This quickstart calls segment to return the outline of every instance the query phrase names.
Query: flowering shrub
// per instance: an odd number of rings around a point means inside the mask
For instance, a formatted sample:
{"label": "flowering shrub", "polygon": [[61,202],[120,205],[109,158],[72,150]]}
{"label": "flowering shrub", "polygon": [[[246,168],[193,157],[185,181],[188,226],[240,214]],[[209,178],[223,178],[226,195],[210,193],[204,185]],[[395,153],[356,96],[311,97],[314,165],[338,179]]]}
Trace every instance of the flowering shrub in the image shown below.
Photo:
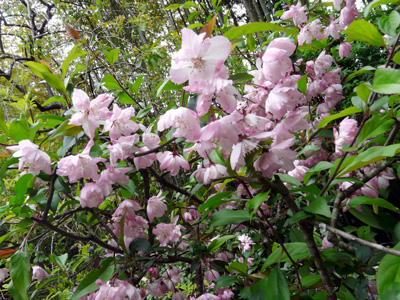
{"label": "flowering shrub", "polygon": [[[180,108],[171,107],[159,116],[149,107],[122,105],[113,91],[91,99],[83,89],[67,85],[40,62],[27,64],[63,96],[68,108],[60,122],[45,136],[32,134],[12,136],[6,149],[11,156],[1,170],[3,176],[8,167],[16,163],[24,171],[3,211],[24,223],[20,230],[28,229],[23,242],[6,264],[2,277],[10,276],[6,286],[14,299],[26,299],[33,289],[40,289],[57,277],[67,276],[68,299],[198,299],[372,299],[379,293],[382,299],[395,299],[400,285],[395,274],[400,264],[398,246],[393,247],[398,238],[398,205],[392,202],[388,189],[397,178],[400,128],[398,104],[400,71],[394,69],[400,60],[396,53],[398,38],[385,39],[374,24],[363,19],[352,1],[334,1],[333,7],[316,14],[324,5],[316,2],[305,6],[300,1],[282,14],[280,23],[251,23],[211,36],[214,26],[211,20],[200,34],[191,29],[183,28],[181,47],[172,55],[169,84],[173,85],[182,99]],[[29,241],[31,234],[40,235],[42,229],[72,240],[81,258],[75,258],[66,250],[31,268],[29,257],[33,254],[35,238]],[[382,55],[387,55],[387,63],[379,68],[363,66],[352,72],[341,67],[342,59],[354,55],[352,47],[360,42],[379,48]],[[266,31],[274,32],[247,53],[236,50],[243,45],[243,36]],[[231,56],[248,58],[252,64],[246,73],[236,73]],[[82,55],[96,55],[75,30],[69,27],[69,35],[76,40],[77,46],[89,50]],[[373,74],[355,87],[349,95],[344,92],[343,85],[364,74]],[[379,27],[397,31],[400,16],[394,9],[390,14],[393,21]],[[76,275],[77,267],[83,263],[94,268],[88,273]],[[389,248],[379,244],[382,230],[389,236]],[[108,76],[114,85],[118,91],[125,89],[113,76]],[[32,274],[42,283],[29,290]],[[374,267],[380,262],[378,273]]]}

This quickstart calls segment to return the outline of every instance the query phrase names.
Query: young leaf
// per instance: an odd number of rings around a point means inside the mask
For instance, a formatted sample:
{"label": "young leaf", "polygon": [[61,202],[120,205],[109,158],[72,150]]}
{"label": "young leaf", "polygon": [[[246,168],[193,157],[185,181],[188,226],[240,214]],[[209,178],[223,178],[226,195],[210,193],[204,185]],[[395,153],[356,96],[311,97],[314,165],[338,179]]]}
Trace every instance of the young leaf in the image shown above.
{"label": "young leaf", "polygon": [[291,34],[296,34],[300,31],[298,29],[294,27],[290,28],[284,27],[277,24],[264,22],[252,22],[254,23],[247,24],[237,27],[233,28],[225,33],[224,36],[230,40],[231,40],[235,39],[244,35],[250,34],[258,32],[271,31],[277,31],[286,33]]}
{"label": "young leaf", "polygon": [[220,226],[230,224],[239,224],[246,221],[250,221],[250,215],[248,211],[242,210],[237,210],[223,209],[211,215],[210,230],[212,231],[214,230],[216,226]]}
{"label": "young leaf", "polygon": [[10,261],[10,275],[12,283],[11,286],[8,287],[10,292],[15,300],[28,300],[29,298],[27,291],[29,286],[31,282],[31,269],[27,244],[20,250],[13,255]]}
{"label": "young leaf", "polygon": [[117,48],[110,51],[105,51],[104,53],[106,57],[106,60],[112,67],[117,60],[118,60],[119,54],[120,49],[118,48]]}
{"label": "young leaf", "polygon": [[385,43],[383,37],[379,32],[377,28],[372,24],[364,20],[357,20],[352,22],[344,32],[348,35],[347,41],[356,41],[365,42],[371,45],[384,47]]}

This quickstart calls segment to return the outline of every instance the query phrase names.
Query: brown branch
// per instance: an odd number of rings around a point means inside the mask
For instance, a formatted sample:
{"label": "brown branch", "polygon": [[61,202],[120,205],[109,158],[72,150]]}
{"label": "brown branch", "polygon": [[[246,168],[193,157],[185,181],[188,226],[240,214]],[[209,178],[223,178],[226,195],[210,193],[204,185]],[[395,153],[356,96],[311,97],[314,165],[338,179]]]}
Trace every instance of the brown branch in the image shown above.
{"label": "brown branch", "polygon": [[44,212],[43,210],[42,219],[44,221],[48,220],[47,219],[49,210],[50,210],[54,194],[55,190],[55,182],[57,178],[58,177],[56,173],[57,169],[57,166],[56,166],[53,171],[52,177],[51,178],[50,189],[50,193]]}
{"label": "brown branch", "polygon": [[176,140],[176,138],[172,138],[163,144],[156,147],[145,152],[137,153],[133,154],[134,157],[139,157],[144,156],[149,154],[154,153],[163,148],[169,144]]}

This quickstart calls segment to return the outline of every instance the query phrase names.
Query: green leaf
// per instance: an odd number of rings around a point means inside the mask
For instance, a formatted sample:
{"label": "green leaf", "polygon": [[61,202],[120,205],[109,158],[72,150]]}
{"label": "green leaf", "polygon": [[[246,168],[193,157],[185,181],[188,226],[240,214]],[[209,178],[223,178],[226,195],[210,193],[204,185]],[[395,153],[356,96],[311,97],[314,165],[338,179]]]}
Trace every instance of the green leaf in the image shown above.
{"label": "green leaf", "polygon": [[359,210],[352,208],[348,211],[361,221],[370,226],[383,230],[387,230],[380,222],[376,215],[372,214],[371,210],[366,207],[367,206],[362,206],[362,212],[358,211]]}
{"label": "green leaf", "polygon": [[96,291],[100,287],[94,282],[98,279],[100,279],[104,282],[106,282],[112,277],[114,270],[114,266],[110,264],[114,261],[114,258],[109,257],[102,261],[101,265],[101,269],[97,270],[97,269],[90,271],[81,282],[70,299],[71,300],[75,300],[86,295],[91,292]]}
{"label": "green leaf", "polygon": [[238,280],[236,277],[223,275],[223,276],[218,277],[215,282],[215,285],[214,290],[216,290],[222,287],[223,287],[229,286],[237,282]]}
{"label": "green leaf", "polygon": [[254,52],[255,50],[255,40],[252,34],[248,34],[250,35],[247,35],[247,46],[249,50],[249,51]]}
{"label": "green leaf", "polygon": [[248,267],[247,262],[240,263],[238,262],[233,262],[226,267],[226,268],[229,272],[234,271],[244,274],[244,275],[247,274],[248,270]]}
{"label": "green leaf", "polygon": [[286,33],[294,35],[298,33],[299,31],[297,28],[293,27],[294,28],[289,28],[281,26],[277,24],[264,22],[252,22],[254,23],[247,24],[237,27],[234,28],[228,31],[223,35],[230,40],[231,40],[235,39],[244,35],[250,34],[258,32],[273,31],[277,31]]}
{"label": "green leaf", "polygon": [[302,77],[299,79],[298,83],[298,87],[299,91],[305,95],[306,95],[307,87],[307,79],[308,73],[306,74]]}
{"label": "green leaf", "polygon": [[180,90],[182,89],[184,85],[178,85],[174,84],[171,80],[167,79],[167,80],[161,83],[156,87],[157,91],[156,95],[157,97],[164,91],[176,90]]}
{"label": "green leaf", "polygon": [[394,62],[400,65],[400,51],[398,52],[394,55],[393,60]]}
{"label": "green leaf", "polygon": [[267,291],[265,300],[290,300],[290,292],[289,287],[285,278],[280,269],[276,268],[271,271],[271,272],[268,278],[267,284],[266,284],[265,288]]}
{"label": "green leaf", "polygon": [[125,104],[135,104],[135,102],[128,94],[124,92],[120,92],[118,95],[118,101]]}
{"label": "green leaf", "polygon": [[47,66],[43,64],[31,61],[30,62],[26,62],[25,65],[29,67],[33,73],[42,79],[46,79],[43,77],[43,73],[51,73],[51,72]]}
{"label": "green leaf", "polygon": [[121,86],[118,83],[115,79],[111,74],[107,73],[103,78],[101,82],[104,83],[104,87],[106,87],[108,89],[113,89],[122,90]]}
{"label": "green leaf", "polygon": [[209,245],[207,251],[210,252],[211,252],[219,248],[228,240],[236,237],[236,235],[226,235],[213,240]]}
{"label": "green leaf", "polygon": [[357,71],[352,73],[345,78],[344,83],[345,84],[346,84],[352,80],[355,77],[362,74],[368,73],[372,73],[376,68],[370,66],[366,66]]}
{"label": "green leaf", "polygon": [[250,215],[248,211],[242,210],[237,210],[223,209],[217,212],[216,212],[211,216],[210,229],[212,231],[214,230],[216,226],[220,226],[230,224],[239,224],[246,221],[250,221]]}
{"label": "green leaf", "polygon": [[79,49],[80,44],[75,45],[67,57],[64,61],[61,68],[62,72],[62,78],[64,79],[70,63],[72,61],[79,57],[89,54],[87,53],[89,52]]}
{"label": "green leaf", "polygon": [[112,67],[117,60],[118,60],[119,54],[120,49],[118,48],[117,48],[110,51],[104,51],[104,53],[106,57],[106,60]]}
{"label": "green leaf", "polygon": [[357,145],[359,145],[368,139],[385,133],[394,125],[395,121],[394,119],[388,118],[388,116],[384,115],[376,114],[365,123],[357,139]]}
{"label": "green leaf", "polygon": [[254,76],[247,73],[237,73],[230,76],[229,75],[229,80],[231,80],[235,82],[246,82],[251,81],[254,77]]}
{"label": "green leaf", "polygon": [[400,93],[400,70],[393,69],[389,69],[383,68],[385,69],[377,69],[375,73],[373,84],[371,88],[376,92],[384,94],[393,94]]}
{"label": "green leaf", "polygon": [[356,207],[360,205],[376,205],[399,213],[399,209],[389,202],[387,200],[379,198],[372,198],[365,196],[357,196],[353,198],[352,198],[348,204],[346,205],[352,207]]}
{"label": "green leaf", "polygon": [[324,127],[330,122],[337,119],[354,114],[355,113],[361,112],[362,111],[353,106],[344,110],[339,113],[329,116],[328,116],[323,119],[322,119],[317,128],[319,129]]}
{"label": "green leaf", "polygon": [[[285,247],[289,254],[291,256],[294,261],[308,258],[310,257],[310,253],[309,248],[308,248],[306,243],[294,242],[296,243],[285,243]],[[265,270],[268,267],[273,264],[277,263],[278,261],[285,262],[289,262],[290,260],[287,255],[283,250],[282,248],[277,248],[273,253],[269,255],[262,268],[261,271]]]}
{"label": "green leaf", "polygon": [[[386,254],[380,263],[377,274],[377,286],[379,294],[382,295],[386,290],[391,289],[390,286],[393,283],[400,283],[400,276],[397,274],[400,274],[400,257],[389,254]],[[400,242],[392,249],[400,250]],[[396,299],[395,297],[391,299]]]}
{"label": "green leaf", "polygon": [[224,165],[222,166],[227,166],[227,164],[221,153],[222,152],[218,149],[213,149],[209,155],[210,160],[214,163],[217,164]]}
{"label": "green leaf", "polygon": [[57,256],[53,254],[50,255],[50,260],[52,261],[63,269],[65,270],[66,268],[66,263],[68,259],[68,253],[65,253],[65,254],[58,256]]}
{"label": "green leaf", "polygon": [[101,146],[96,143],[94,143],[91,149],[90,150],[89,156],[90,155],[92,157],[99,157],[103,154],[103,150],[102,150]]}
{"label": "green leaf", "polygon": [[64,84],[63,80],[62,80],[51,72],[42,73],[42,74],[46,82],[52,87],[62,94],[65,95],[67,94]]}
{"label": "green leaf", "polygon": [[21,205],[24,203],[25,199],[25,195],[29,186],[28,183],[33,177],[33,175],[31,174],[26,174],[22,176],[15,185],[14,190],[14,191],[16,195],[15,205]]}
{"label": "green leaf", "polygon": [[188,29],[193,29],[205,26],[201,23],[194,23],[187,26]]}
{"label": "green leaf", "polygon": [[204,212],[206,209],[210,209],[212,210],[216,208],[220,205],[224,203],[225,203],[222,199],[231,197],[232,196],[232,192],[228,191],[226,192],[219,193],[211,197],[204,203],[199,206],[198,211],[200,213]]}
{"label": "green leaf", "polygon": [[31,282],[31,269],[28,250],[27,244],[25,244],[24,248],[15,253],[11,258],[9,267],[10,271],[10,275],[12,283],[11,287],[8,287],[12,295],[14,300],[28,300],[29,298],[27,291],[29,286]]}
{"label": "green leaf", "polygon": [[347,41],[356,41],[365,42],[371,45],[384,47],[385,43],[383,38],[376,27],[372,24],[364,20],[354,20],[348,27],[344,32],[347,36]]}
{"label": "green leaf", "polygon": [[376,0],[371,2],[365,7],[364,12],[364,18],[366,18],[372,9],[378,6],[386,4],[394,4],[399,2],[399,0]]}
{"label": "green leaf", "polygon": [[270,192],[270,191],[267,192],[258,194],[255,196],[250,200],[246,202],[246,206],[248,209],[249,213],[251,213],[250,217],[250,221],[252,219],[254,215],[258,210],[259,208],[268,196]]}
{"label": "green leaf", "polygon": [[135,93],[137,93],[140,86],[144,80],[144,76],[146,75],[142,75],[138,76],[135,82],[131,88]]}
{"label": "green leaf", "polygon": [[[400,283],[398,282],[393,282],[388,285],[383,293],[380,293],[380,299],[383,300],[387,300],[400,299]],[[398,275],[399,273],[395,274]]]}
{"label": "green leaf", "polygon": [[[344,168],[342,168],[336,178],[338,178],[348,173],[385,158],[394,156],[400,152],[400,144],[396,144],[388,146],[377,146],[370,148],[363,152],[355,156],[347,157],[343,164]],[[352,161],[350,164],[346,165],[346,160]]]}
{"label": "green leaf", "polygon": [[302,208],[305,211],[313,214],[317,214],[325,216],[329,218],[333,217],[332,216],[330,209],[326,202],[325,198],[321,197],[318,197],[312,201],[309,206]]}
{"label": "green leaf", "polygon": [[[63,103],[64,102],[64,98],[60,96],[56,95],[56,96],[50,98],[43,103],[42,106],[45,106],[51,103],[55,102],[59,102]],[[36,118],[39,117],[38,115]]]}
{"label": "green leaf", "polygon": [[21,141],[22,140],[29,139],[29,125],[27,121],[23,119],[21,120],[13,120],[10,125],[9,133],[11,138],[17,142]]}
{"label": "green leaf", "polygon": [[49,139],[49,140],[53,140],[61,136],[74,136],[81,132],[82,130],[81,126],[69,125],[69,119],[67,119],[57,127],[57,128],[52,134]]}
{"label": "green leaf", "polygon": [[129,247],[131,251],[134,249],[137,251],[148,251],[152,249],[152,247],[150,243],[147,239],[141,238],[136,238],[130,243]]}

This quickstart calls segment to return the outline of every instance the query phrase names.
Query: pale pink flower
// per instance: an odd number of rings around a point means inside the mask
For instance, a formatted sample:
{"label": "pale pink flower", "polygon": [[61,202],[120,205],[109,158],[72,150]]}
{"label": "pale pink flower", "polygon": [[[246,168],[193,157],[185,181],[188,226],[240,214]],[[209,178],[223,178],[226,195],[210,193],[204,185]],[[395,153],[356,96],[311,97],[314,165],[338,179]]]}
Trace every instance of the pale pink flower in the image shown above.
{"label": "pale pink flower", "polygon": [[258,143],[252,141],[247,139],[242,139],[238,144],[234,145],[232,151],[230,161],[232,170],[238,169],[244,166],[245,165],[245,161],[244,159],[246,155],[258,147]]}
{"label": "pale pink flower", "polygon": [[209,293],[206,293],[202,295],[201,296],[194,299],[195,300],[220,300],[222,299],[218,296],[213,295]]}
{"label": "pale pink flower", "polygon": [[157,268],[156,267],[152,267],[147,270],[147,271],[149,275],[149,276],[154,278],[158,277],[159,272]]}
{"label": "pale pink flower", "polygon": [[339,48],[339,55],[342,60],[345,57],[349,57],[351,55],[352,45],[348,42],[341,42]]}
{"label": "pale pink flower", "polygon": [[323,37],[322,29],[323,29],[321,22],[319,19],[317,19],[310,23],[309,23],[301,29],[298,38],[299,45],[301,46],[305,43],[307,44],[311,44],[314,37],[317,40],[321,40]]}
{"label": "pale pink flower", "polygon": [[239,244],[239,249],[243,249],[245,251],[250,251],[251,249],[251,245],[255,244],[254,243],[251,239],[247,234],[243,234],[243,235],[238,236]]}
{"label": "pale pink flower", "polygon": [[162,276],[164,279],[164,283],[168,288],[170,291],[174,291],[175,290],[175,286],[177,286],[180,282],[182,275],[180,275],[180,271],[177,267],[173,266],[169,266],[163,274]]}
{"label": "pale pink flower", "polygon": [[325,236],[322,241],[323,249],[327,249],[331,248],[335,247],[333,246],[335,245],[330,242],[329,241],[327,236]]}
{"label": "pale pink flower", "polygon": [[[144,169],[152,165],[153,162],[157,160],[157,157],[155,153],[149,153],[149,154],[137,157],[134,158],[134,163],[137,169]],[[142,153],[151,150],[146,147],[142,147],[135,153]]]}
{"label": "pale pink flower", "polygon": [[135,115],[135,111],[133,107],[131,107],[121,110],[117,104],[114,104],[113,109],[113,113],[111,117],[107,119],[104,125],[103,132],[109,131],[110,138],[113,140],[117,139],[123,135],[125,136],[137,131],[139,127],[135,122],[131,120]]}
{"label": "pale pink flower", "polygon": [[331,21],[330,25],[325,28],[324,31],[323,37],[326,38],[329,36],[331,36],[335,39],[339,39],[340,38],[339,34],[344,28],[343,24],[342,23],[341,24],[339,19],[333,20],[333,18],[331,15]]}
{"label": "pale pink flower", "polygon": [[315,61],[314,65],[314,69],[316,76],[320,76],[319,77],[323,76],[326,72],[331,66],[333,61],[333,57],[330,55],[325,53],[325,50],[323,50],[320,54]]}
{"label": "pale pink flower", "polygon": [[100,120],[105,120],[109,118],[112,113],[108,109],[108,105],[112,102],[113,98],[111,95],[103,94],[100,95],[90,102],[88,95],[83,91],[75,88],[72,96],[73,106],[79,110],[77,113],[73,114],[69,122],[71,124],[78,126],[82,126],[85,133],[90,139],[94,138],[96,128],[98,128],[100,124]]}
{"label": "pale pink flower", "polygon": [[173,135],[175,137],[185,137],[189,141],[195,141],[199,139],[201,134],[200,127],[200,121],[198,115],[193,111],[187,108],[183,107],[179,107],[178,109],[173,109],[169,110],[164,114],[160,118],[157,125],[159,131],[163,131],[168,128],[171,127],[177,128]]}
{"label": "pale pink flower", "polygon": [[128,172],[132,170],[134,168],[129,167],[121,168],[115,168],[111,166],[106,166],[106,167],[101,173],[99,178],[96,182],[102,190],[105,197],[112,193],[112,185],[118,182],[125,185],[129,183],[129,177],[125,174]]}
{"label": "pale pink flower", "polygon": [[99,178],[99,174],[97,173],[98,167],[96,163],[108,161],[104,158],[94,158],[89,155],[91,149],[94,144],[94,140],[90,140],[82,153],[72,156],[72,155],[61,159],[58,163],[57,175],[62,176],[69,176],[69,182],[72,183],[76,182],[78,179],[83,178],[85,179],[90,178],[95,180]]}
{"label": "pale pink flower", "polygon": [[359,13],[355,7],[349,7],[346,5],[341,11],[340,17],[340,21],[344,26],[348,26],[349,25],[355,20],[356,16],[361,17],[360,13]]}
{"label": "pale pink flower", "polygon": [[172,224],[161,223],[157,225],[155,229],[153,229],[153,234],[155,234],[159,242],[161,247],[165,247],[170,242],[178,242],[181,236],[180,229],[176,230],[175,226]]}
{"label": "pale pink flower", "polygon": [[41,267],[39,266],[33,266],[32,269],[32,279],[35,278],[39,281],[43,280],[45,278],[50,278],[50,275],[47,273],[48,272]]}
{"label": "pale pink flower", "polygon": [[289,175],[301,182],[302,182],[305,175],[309,168],[303,165],[300,165],[300,161],[299,160],[295,160],[294,163],[295,167],[296,168],[288,172],[288,176]]}
{"label": "pale pink flower", "polygon": [[139,148],[134,145],[139,141],[139,137],[136,133],[134,135],[123,137],[118,138],[120,139],[114,140],[112,145],[108,145],[106,146],[110,153],[110,164],[113,166],[117,165],[116,164],[118,159],[122,161],[131,156],[132,153],[136,152]]}
{"label": "pale pink flower", "polygon": [[80,203],[82,207],[88,207],[90,208],[97,207],[101,204],[104,199],[103,191],[102,190],[97,183],[85,183],[85,186],[82,188],[80,196]]}
{"label": "pale pink flower", "polygon": [[172,176],[176,176],[181,168],[188,170],[190,169],[189,163],[186,161],[184,157],[174,152],[166,151],[161,153],[157,153],[157,159],[160,163],[160,169],[167,169],[170,173]]}
{"label": "pale pink flower", "polygon": [[343,3],[343,0],[333,0],[333,4],[335,9],[338,10],[342,9],[341,8],[341,4]]}
{"label": "pale pink flower", "polygon": [[162,192],[161,190],[157,196],[155,196],[151,197],[148,201],[147,208],[147,214],[150,222],[152,222],[155,217],[162,217],[167,210],[167,208],[166,204],[162,201],[165,198],[161,196]]}
{"label": "pale pink flower", "polygon": [[339,125],[339,130],[334,129],[335,147],[335,152],[337,153],[341,153],[340,151],[346,144],[349,145],[351,144],[358,130],[357,121],[353,119],[349,119],[347,116]]}
{"label": "pale pink flower", "polygon": [[181,300],[188,299],[186,298],[188,297],[181,292],[177,291],[172,294],[172,298],[170,299],[175,300]]}
{"label": "pale pink flower", "polygon": [[227,168],[224,166],[217,164],[212,164],[205,168],[199,168],[190,176],[195,176],[198,182],[203,182],[206,184],[210,183],[211,180],[217,178],[227,175]]}
{"label": "pale pink flower", "polygon": [[263,65],[262,66],[263,73],[265,78],[270,81],[275,83],[282,79],[289,74],[292,70],[292,63],[289,57],[292,54],[284,49],[272,47],[268,47],[268,48],[263,55],[262,58]]}
{"label": "pale pink flower", "polygon": [[29,164],[28,172],[34,175],[38,175],[41,170],[47,174],[51,174],[51,159],[49,155],[39,149],[39,146],[31,142],[31,141],[27,139],[25,140],[21,140],[18,144],[18,146],[10,146],[6,148],[10,150],[17,151],[11,156],[15,157],[19,157],[19,169],[23,170],[26,164]]}
{"label": "pale pink flower", "polygon": [[142,138],[144,145],[150,149],[156,148],[159,144],[160,142],[160,138],[158,135],[151,132],[152,126],[148,128],[147,128],[145,132],[143,133]]}
{"label": "pale pink flower", "polygon": [[9,269],[5,268],[1,268],[3,269],[0,269],[0,283],[4,281],[8,276],[9,278]]}
{"label": "pale pink flower", "polygon": [[301,24],[306,22],[308,20],[305,11],[307,9],[306,5],[302,6],[301,5],[301,1],[299,0],[296,6],[292,5],[289,6],[289,10],[284,12],[281,17],[282,20],[285,20],[292,17],[294,25],[297,26]]}
{"label": "pale pink flower", "polygon": [[230,53],[232,45],[227,38],[220,36],[204,39],[205,33],[198,35],[192,30],[188,29],[182,29],[182,48],[172,56],[170,75],[171,75],[171,80],[175,83],[181,84],[189,80],[189,85],[191,85],[194,80],[208,80],[212,79],[216,70],[218,65],[225,61]]}
{"label": "pale pink flower", "polygon": [[215,270],[211,269],[207,271],[205,277],[208,283],[214,282],[216,279],[220,277],[220,274]]}

